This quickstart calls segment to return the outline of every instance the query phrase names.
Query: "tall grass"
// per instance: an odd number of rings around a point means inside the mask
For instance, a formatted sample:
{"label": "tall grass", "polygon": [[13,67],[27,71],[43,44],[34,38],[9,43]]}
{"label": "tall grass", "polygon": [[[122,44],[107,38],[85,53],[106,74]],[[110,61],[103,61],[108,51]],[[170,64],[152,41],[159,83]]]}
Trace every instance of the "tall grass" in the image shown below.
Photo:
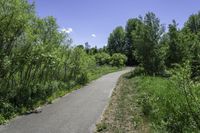
{"label": "tall grass", "polygon": [[134,78],[139,95],[138,100],[138,105],[142,106],[142,111],[145,117],[149,119],[153,132],[162,132],[179,133],[200,132],[200,118],[199,120],[200,112],[200,106],[199,102],[200,94],[200,86],[198,83],[194,83],[190,78],[190,72],[189,68],[182,68],[180,67],[174,71],[174,75],[170,78],[157,77],[143,76],[139,76]]}

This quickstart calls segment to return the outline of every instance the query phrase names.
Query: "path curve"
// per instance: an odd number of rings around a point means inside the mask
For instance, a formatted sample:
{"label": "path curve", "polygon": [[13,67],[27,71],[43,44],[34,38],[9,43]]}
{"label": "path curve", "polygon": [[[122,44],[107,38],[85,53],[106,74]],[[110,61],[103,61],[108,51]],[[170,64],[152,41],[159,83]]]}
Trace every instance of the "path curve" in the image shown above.
{"label": "path curve", "polygon": [[124,69],[125,70],[105,75],[98,79],[90,83],[86,86],[67,95],[50,105],[42,107],[42,112],[37,114],[33,114],[25,116],[21,116],[11,121],[8,125],[0,126],[0,133],[92,133],[95,127],[95,124],[100,117],[104,109],[108,103],[110,97],[119,77],[123,74],[131,70],[131,68]]}

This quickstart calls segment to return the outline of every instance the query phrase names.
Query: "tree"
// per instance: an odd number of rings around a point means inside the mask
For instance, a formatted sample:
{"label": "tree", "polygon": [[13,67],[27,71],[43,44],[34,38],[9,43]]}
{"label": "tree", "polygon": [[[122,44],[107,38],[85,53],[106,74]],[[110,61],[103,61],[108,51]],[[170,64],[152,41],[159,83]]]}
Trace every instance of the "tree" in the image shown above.
{"label": "tree", "polygon": [[172,65],[176,63],[179,64],[183,62],[183,61],[186,56],[184,53],[185,49],[182,40],[180,31],[177,29],[177,25],[178,25],[175,20],[173,20],[172,24],[170,24],[168,28],[169,28],[169,30],[168,34],[169,38],[167,54],[166,63],[168,67],[172,67]]}
{"label": "tree", "polygon": [[137,28],[135,33],[134,34],[134,38],[136,46],[136,52],[137,58],[141,63],[147,73],[152,75],[153,74],[159,74],[163,73],[164,69],[164,64],[165,50],[160,43],[159,43],[164,32],[164,28],[163,27],[160,23],[160,21],[156,16],[154,13],[150,12],[145,15],[143,23],[140,27]]}
{"label": "tree", "polygon": [[[94,59],[93,60],[82,50],[73,50],[69,46],[71,42],[69,36],[66,34],[59,32],[56,20],[52,17],[39,18],[35,15],[34,6],[29,4],[27,0],[2,0],[0,3],[0,70],[0,118],[0,124],[2,117],[6,119],[11,117],[18,111],[20,111],[21,107],[31,109],[37,101],[44,100],[53,93],[57,91],[61,88],[66,88],[65,84],[69,84],[70,80],[75,79],[73,84],[82,84],[87,82],[87,74],[89,66],[96,65]],[[70,79],[70,74],[75,69],[70,69],[72,65],[76,66],[75,77]],[[70,61],[74,59],[76,61]]]}
{"label": "tree", "polygon": [[99,53],[104,52],[108,53],[108,49],[107,46],[103,46],[103,48],[99,48],[98,51]]}
{"label": "tree", "polygon": [[75,47],[82,49],[84,49],[84,46],[82,45],[78,45]]}
{"label": "tree", "polygon": [[97,65],[108,65],[110,62],[110,57],[111,59],[110,55],[104,52],[99,53],[95,54],[95,57]]}
{"label": "tree", "polygon": [[95,47],[93,47],[91,48],[89,53],[91,54],[89,55],[96,55],[94,54],[98,53],[98,49],[96,45]]}
{"label": "tree", "polygon": [[111,34],[110,35],[108,39],[108,44],[107,49],[108,47],[108,51],[110,54],[119,53],[124,53],[125,37],[125,32],[123,28],[124,27],[118,26],[120,27],[115,28]]}
{"label": "tree", "polygon": [[199,53],[200,47],[200,12],[199,12],[196,14],[191,15],[185,24],[183,30],[182,28],[182,33],[184,37],[184,42],[187,47],[188,47],[187,51],[191,53],[189,55],[191,59],[192,75],[193,77],[198,78],[200,75],[200,51]]}
{"label": "tree", "polygon": [[124,55],[120,53],[116,53],[112,55],[110,63],[113,67],[114,66],[120,67],[124,66],[127,60],[127,57]]}
{"label": "tree", "polygon": [[197,34],[199,31],[200,33],[200,12],[196,13],[198,14],[194,14],[190,16],[188,20],[185,24],[185,29],[186,27],[190,29],[191,32]]}
{"label": "tree", "polygon": [[25,0],[3,0],[1,1],[0,2],[0,78],[4,77],[8,71],[5,66],[8,58],[11,56],[15,43],[16,42],[18,37],[19,37],[24,33],[26,28],[28,24],[32,18],[33,12],[33,5],[29,5],[27,1]]}
{"label": "tree", "polygon": [[142,23],[141,19],[135,18],[133,19],[129,19],[126,25],[126,26],[125,30],[126,29],[125,42],[125,46],[124,48],[125,52],[124,52],[127,57],[128,57],[127,64],[128,65],[137,65],[138,63],[138,62],[136,58],[134,52],[135,54],[135,47],[134,40],[135,42],[133,32],[137,31],[136,30]]}
{"label": "tree", "polygon": [[85,49],[88,54],[89,52],[89,51],[91,47],[92,46],[88,44],[90,43],[86,42],[85,45]]}

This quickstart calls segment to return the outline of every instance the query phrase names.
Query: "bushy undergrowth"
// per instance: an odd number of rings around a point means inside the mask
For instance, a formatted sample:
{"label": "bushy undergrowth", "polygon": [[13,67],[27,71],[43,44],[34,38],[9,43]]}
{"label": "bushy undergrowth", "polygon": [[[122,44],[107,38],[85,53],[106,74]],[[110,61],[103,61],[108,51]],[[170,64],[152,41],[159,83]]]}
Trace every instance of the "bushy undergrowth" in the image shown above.
{"label": "bushy undergrowth", "polygon": [[125,55],[118,53],[116,53],[112,55],[110,63],[113,67],[114,66],[120,67],[124,66],[127,60],[127,57]]}
{"label": "bushy undergrowth", "polygon": [[149,119],[152,126],[153,132],[162,132],[179,133],[183,133],[200,132],[200,118],[199,120],[200,112],[200,106],[199,102],[200,94],[200,84],[194,82],[190,79],[191,73],[190,69],[185,65],[187,67],[180,67],[175,70],[172,77],[168,78],[159,77],[141,76],[135,77],[136,84],[138,91],[139,95],[138,100],[138,104],[142,107],[142,111],[145,117]]}
{"label": "bushy undergrowth", "polygon": [[95,56],[96,61],[98,65],[106,65],[107,64],[108,65],[110,63],[111,57],[109,54],[103,52],[101,53],[97,53]]}
{"label": "bushy undergrowth", "polygon": [[118,67],[120,67],[124,66],[127,60],[127,57],[123,54],[119,53],[115,53],[111,56],[108,54],[103,52],[101,53],[97,53],[95,56],[95,57],[97,64],[101,66],[102,65],[110,65]]}
{"label": "bushy undergrowth", "polygon": [[5,1],[0,1],[0,34],[1,32],[0,41],[0,113],[0,124],[11,118],[17,114],[23,113],[34,108],[39,105],[47,102],[57,96],[62,95],[78,85],[83,85],[92,79],[94,79],[106,73],[116,70],[118,68],[104,67],[97,67],[94,55],[87,54],[85,49],[77,47],[70,47],[71,39],[67,33],[60,31],[55,19],[52,17],[39,18],[35,13],[34,9],[34,5],[29,4],[27,0],[9,0]]}

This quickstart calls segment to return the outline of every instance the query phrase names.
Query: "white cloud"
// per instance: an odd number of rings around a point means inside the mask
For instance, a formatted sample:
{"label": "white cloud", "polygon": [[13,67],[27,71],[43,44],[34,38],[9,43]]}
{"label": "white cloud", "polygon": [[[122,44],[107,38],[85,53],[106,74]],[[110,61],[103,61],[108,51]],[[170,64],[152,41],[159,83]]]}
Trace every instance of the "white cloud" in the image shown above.
{"label": "white cloud", "polygon": [[94,34],[90,35],[94,38],[96,38],[96,35]]}
{"label": "white cloud", "polygon": [[62,32],[70,34],[72,31],[73,33],[73,29],[71,28],[65,28],[61,29]]}

